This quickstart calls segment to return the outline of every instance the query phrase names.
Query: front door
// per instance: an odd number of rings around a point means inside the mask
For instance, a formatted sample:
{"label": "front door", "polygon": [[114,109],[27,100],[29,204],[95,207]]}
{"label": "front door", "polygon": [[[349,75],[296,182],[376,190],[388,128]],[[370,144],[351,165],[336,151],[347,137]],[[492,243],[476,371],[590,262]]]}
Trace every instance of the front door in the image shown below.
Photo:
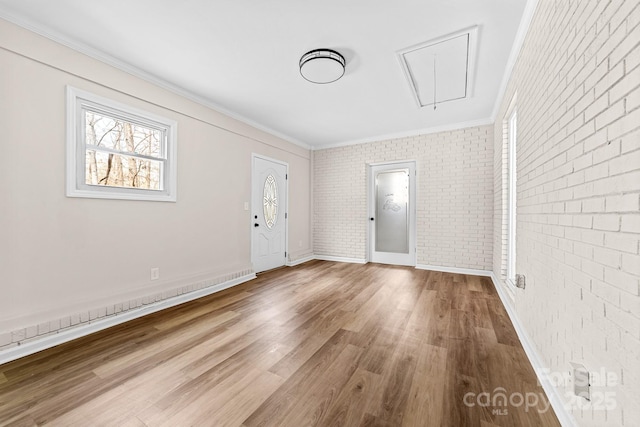
{"label": "front door", "polygon": [[278,161],[265,158],[254,155],[252,170],[252,260],[255,273],[285,265],[286,259],[287,177],[287,164]]}
{"label": "front door", "polygon": [[416,266],[415,245],[415,162],[403,162],[401,163],[378,164],[370,167],[369,217],[370,221],[370,261],[389,264]]}

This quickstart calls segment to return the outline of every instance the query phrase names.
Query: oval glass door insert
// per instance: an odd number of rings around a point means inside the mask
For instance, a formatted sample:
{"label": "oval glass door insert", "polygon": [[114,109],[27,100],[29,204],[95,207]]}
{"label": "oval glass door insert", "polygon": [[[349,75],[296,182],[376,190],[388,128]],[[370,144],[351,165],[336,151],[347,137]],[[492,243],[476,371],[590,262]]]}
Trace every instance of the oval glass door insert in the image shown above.
{"label": "oval glass door insert", "polygon": [[278,206],[278,192],[276,179],[270,173],[265,180],[263,194],[263,214],[266,226],[270,229],[274,226],[277,220]]}

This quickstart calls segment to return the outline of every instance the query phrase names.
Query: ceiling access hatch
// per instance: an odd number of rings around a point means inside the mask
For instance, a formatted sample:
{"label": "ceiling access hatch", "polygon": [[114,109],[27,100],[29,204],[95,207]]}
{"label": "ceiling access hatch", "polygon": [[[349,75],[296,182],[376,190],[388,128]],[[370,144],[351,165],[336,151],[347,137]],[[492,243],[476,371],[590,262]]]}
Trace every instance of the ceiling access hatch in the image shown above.
{"label": "ceiling access hatch", "polygon": [[411,90],[416,101],[420,107],[433,106],[444,102],[468,98],[472,97],[472,86],[475,69],[475,62],[478,26],[470,28],[425,42],[399,51],[398,56]]}

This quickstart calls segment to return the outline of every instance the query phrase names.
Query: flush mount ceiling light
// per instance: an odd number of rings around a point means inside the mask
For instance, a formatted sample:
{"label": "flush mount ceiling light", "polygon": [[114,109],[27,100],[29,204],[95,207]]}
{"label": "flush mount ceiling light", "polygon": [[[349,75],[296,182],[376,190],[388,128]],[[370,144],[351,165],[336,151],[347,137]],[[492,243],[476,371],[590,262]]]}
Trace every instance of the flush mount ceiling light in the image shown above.
{"label": "flush mount ceiling light", "polygon": [[308,81],[319,84],[327,84],[338,80],[344,75],[346,63],[345,58],[339,53],[333,50],[327,49],[315,49],[304,54],[301,58],[299,64],[301,75]]}

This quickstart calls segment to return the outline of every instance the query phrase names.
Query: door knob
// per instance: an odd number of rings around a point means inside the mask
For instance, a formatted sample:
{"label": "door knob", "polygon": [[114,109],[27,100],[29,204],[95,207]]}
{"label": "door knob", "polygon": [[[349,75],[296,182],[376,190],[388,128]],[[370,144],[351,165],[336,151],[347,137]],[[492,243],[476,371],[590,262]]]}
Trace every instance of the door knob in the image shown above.
{"label": "door knob", "polygon": [[374,221],[374,217],[371,217],[370,220],[373,221]]}
{"label": "door knob", "polygon": [[254,223],[254,227],[259,227],[259,224],[258,223]]}

